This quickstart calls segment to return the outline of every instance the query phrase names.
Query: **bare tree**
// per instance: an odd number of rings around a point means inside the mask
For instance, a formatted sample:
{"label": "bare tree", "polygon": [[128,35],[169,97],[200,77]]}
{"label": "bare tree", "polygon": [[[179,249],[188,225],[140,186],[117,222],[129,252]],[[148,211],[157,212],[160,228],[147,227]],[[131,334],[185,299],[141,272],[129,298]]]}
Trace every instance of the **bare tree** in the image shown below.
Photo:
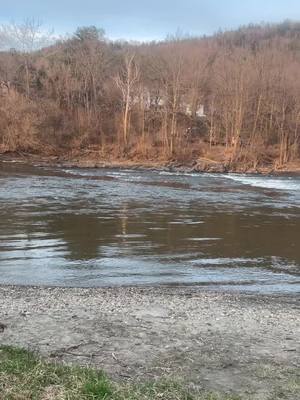
{"label": "bare tree", "polygon": [[123,141],[126,150],[128,144],[129,124],[129,120],[131,108],[132,104],[133,104],[134,90],[138,82],[140,74],[138,65],[136,61],[136,55],[128,53],[124,57],[124,66],[115,79],[115,83],[121,92],[122,96],[123,110]]}
{"label": "bare tree", "polygon": [[0,26],[0,45],[3,50],[13,49],[20,54],[25,71],[25,85],[27,97],[30,97],[30,61],[33,52],[48,45],[53,42],[53,33],[43,31],[41,22],[33,19],[26,19],[23,23],[19,24],[13,23]]}

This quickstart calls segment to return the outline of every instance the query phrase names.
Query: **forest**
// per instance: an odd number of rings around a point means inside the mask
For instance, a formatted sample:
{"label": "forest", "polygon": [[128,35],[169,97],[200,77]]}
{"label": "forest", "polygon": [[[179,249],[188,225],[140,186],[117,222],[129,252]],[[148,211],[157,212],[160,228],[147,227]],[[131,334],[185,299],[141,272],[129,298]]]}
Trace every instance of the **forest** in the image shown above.
{"label": "forest", "polygon": [[191,163],[201,159],[223,164],[230,169],[255,170],[266,166],[276,171],[289,165],[299,165],[300,145],[300,23],[288,21],[278,24],[249,25],[233,31],[221,31],[211,36],[195,37],[180,34],[170,35],[163,41],[144,43],[108,40],[103,29],[92,26],[78,28],[74,34],[54,41],[35,20],[28,20],[19,25],[0,25],[0,153],[32,154],[73,158],[83,156],[97,160],[124,160]]}

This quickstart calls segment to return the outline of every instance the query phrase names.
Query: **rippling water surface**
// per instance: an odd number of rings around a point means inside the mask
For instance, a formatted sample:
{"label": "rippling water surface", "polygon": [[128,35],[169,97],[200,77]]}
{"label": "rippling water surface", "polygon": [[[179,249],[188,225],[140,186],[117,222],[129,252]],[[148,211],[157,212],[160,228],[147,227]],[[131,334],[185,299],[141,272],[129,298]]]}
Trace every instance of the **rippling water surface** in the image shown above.
{"label": "rippling water surface", "polygon": [[83,169],[65,170],[31,167],[20,164],[0,163],[0,284],[33,284],[71,286],[90,286],[180,284],[190,284],[201,285],[211,289],[300,293],[300,177],[269,177],[242,175],[187,174],[109,169]]}

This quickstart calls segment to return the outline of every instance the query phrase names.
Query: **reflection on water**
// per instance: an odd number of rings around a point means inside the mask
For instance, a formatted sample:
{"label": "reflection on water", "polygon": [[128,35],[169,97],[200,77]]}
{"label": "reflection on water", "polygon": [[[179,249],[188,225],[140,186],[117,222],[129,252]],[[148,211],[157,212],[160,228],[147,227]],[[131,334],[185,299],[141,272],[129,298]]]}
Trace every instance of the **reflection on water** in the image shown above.
{"label": "reflection on water", "polygon": [[94,286],[148,284],[195,284],[213,288],[247,290],[266,292],[298,292],[300,287],[299,273],[300,257],[299,241],[300,233],[299,215],[300,197],[300,179],[296,177],[262,177],[237,175],[177,174],[140,171],[98,170],[61,170],[36,168],[18,164],[0,163],[0,283],[81,286]]}

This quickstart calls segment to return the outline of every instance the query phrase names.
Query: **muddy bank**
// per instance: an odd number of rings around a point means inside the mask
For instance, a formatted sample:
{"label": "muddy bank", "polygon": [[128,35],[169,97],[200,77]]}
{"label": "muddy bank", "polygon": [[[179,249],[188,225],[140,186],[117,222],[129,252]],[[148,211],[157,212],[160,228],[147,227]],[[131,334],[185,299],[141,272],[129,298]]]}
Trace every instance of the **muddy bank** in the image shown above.
{"label": "muddy bank", "polygon": [[203,292],[196,288],[180,287],[148,288],[122,288],[100,289],[9,287],[0,287],[0,343],[28,348],[39,352],[50,359],[72,363],[87,364],[103,368],[113,377],[119,379],[150,379],[164,375],[183,377],[188,383],[204,388],[251,395],[251,399],[271,399],[270,394],[282,393],[282,398],[295,399],[295,391],[300,390],[299,349],[300,328],[299,321],[299,299],[294,297],[229,294]]}
{"label": "muddy bank", "polygon": [[266,166],[255,168],[250,168],[240,163],[229,164],[204,158],[201,158],[185,162],[160,160],[143,160],[121,159],[100,159],[93,154],[80,155],[75,157],[66,155],[56,156],[49,156],[47,157],[38,155],[23,153],[5,153],[0,155],[0,161],[23,162],[40,166],[44,166],[68,168],[123,168],[160,170],[188,173],[202,172],[217,173],[244,173],[270,175],[300,175],[300,163],[289,164],[279,169],[275,169],[271,166]]}

